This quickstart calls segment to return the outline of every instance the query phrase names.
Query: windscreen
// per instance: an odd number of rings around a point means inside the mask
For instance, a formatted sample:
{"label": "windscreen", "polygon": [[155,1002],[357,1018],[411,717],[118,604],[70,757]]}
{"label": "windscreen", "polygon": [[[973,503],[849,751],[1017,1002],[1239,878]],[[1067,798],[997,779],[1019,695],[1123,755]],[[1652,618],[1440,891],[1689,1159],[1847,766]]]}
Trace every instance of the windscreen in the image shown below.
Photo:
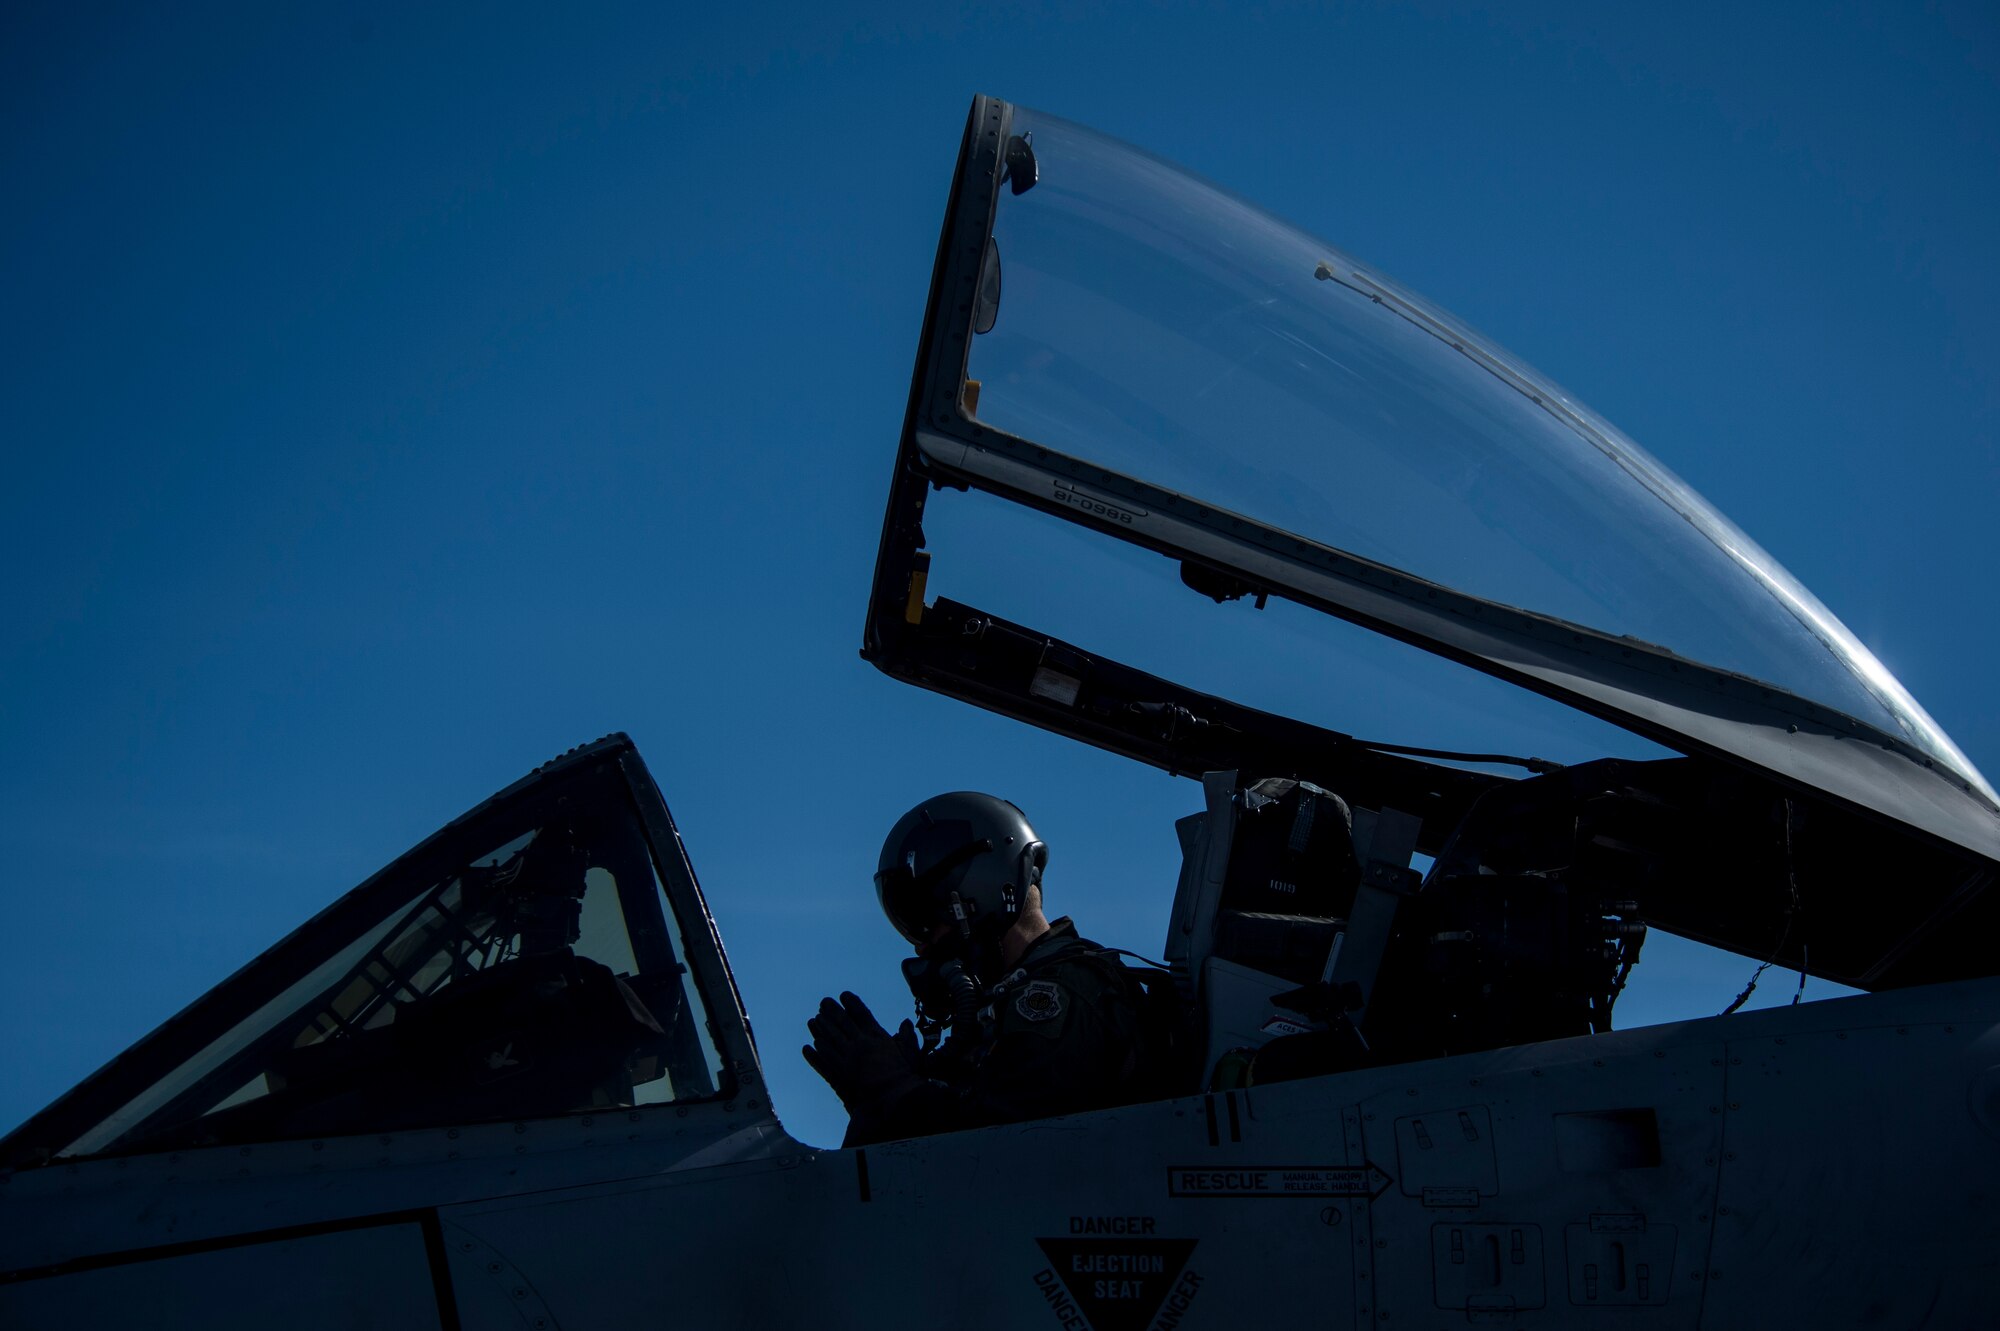
{"label": "windscreen", "polygon": [[718,1094],[722,1067],[672,910],[661,889],[638,816],[616,777],[591,775],[590,784],[497,812],[463,828],[441,859],[371,885],[363,908],[354,895],[314,925],[318,958],[253,1005],[216,1012],[222,1033],[194,1047],[164,1074],[130,1087],[115,1110],[75,1131],[60,1156],[272,1140],[558,1114],[704,1098]]}
{"label": "windscreen", "polygon": [[1775,685],[1907,741],[1993,800],[1994,791],[1885,668],[1790,574],[1657,461],[1547,381],[1455,320],[1342,253],[1161,160],[1062,120],[1017,108],[1008,187],[1001,191],[967,371],[967,405],[980,422],[1068,455],[1483,599],[1639,640],[1701,663]]}

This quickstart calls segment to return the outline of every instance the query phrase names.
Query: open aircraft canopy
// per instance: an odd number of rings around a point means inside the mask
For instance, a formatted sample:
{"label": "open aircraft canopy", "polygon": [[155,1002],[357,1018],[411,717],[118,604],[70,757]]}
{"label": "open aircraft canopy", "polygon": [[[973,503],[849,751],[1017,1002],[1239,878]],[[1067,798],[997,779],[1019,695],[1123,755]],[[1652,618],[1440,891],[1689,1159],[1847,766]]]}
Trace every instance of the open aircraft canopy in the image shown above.
{"label": "open aircraft canopy", "polygon": [[1684,805],[1729,806],[1744,822],[1715,840],[1697,885],[1649,917],[1673,930],[1754,955],[1772,947],[1771,874],[1744,876],[1770,810],[1821,809],[1811,970],[1863,986],[1988,973],[1991,964],[1969,944],[1939,937],[1944,922],[1982,904],[2000,849],[2000,797],[1907,691],[1811,593],[1684,482],[1565,393],[1440,310],[1327,245],[1157,158],[1055,118],[984,97],[975,101],[952,192],[880,556],[865,653],[887,672],[1180,772],[1242,767],[1317,774],[1368,800],[1422,813],[1426,849],[1440,849],[1476,798],[1501,778],[1408,761],[1338,735],[1201,695],[948,600],[923,605],[926,487],[976,488],[1179,559],[1183,582],[1218,601],[1277,596],[1362,625],[1556,699],[1689,755],[1694,763],[1620,764],[1624,777]]}

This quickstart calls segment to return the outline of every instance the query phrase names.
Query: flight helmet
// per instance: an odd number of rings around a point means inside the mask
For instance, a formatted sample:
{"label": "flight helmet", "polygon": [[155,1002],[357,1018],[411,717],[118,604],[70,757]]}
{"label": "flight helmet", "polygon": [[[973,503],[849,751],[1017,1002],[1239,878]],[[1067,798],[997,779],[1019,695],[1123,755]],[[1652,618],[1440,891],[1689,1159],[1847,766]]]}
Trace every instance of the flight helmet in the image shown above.
{"label": "flight helmet", "polygon": [[972,958],[996,950],[999,939],[1019,916],[1030,887],[1039,884],[1048,853],[1024,815],[1012,802],[977,792],[952,792],[928,799],[904,815],[890,831],[882,849],[875,885],[884,913],[902,936],[914,945],[929,945],[940,924],[953,924],[954,949]]}

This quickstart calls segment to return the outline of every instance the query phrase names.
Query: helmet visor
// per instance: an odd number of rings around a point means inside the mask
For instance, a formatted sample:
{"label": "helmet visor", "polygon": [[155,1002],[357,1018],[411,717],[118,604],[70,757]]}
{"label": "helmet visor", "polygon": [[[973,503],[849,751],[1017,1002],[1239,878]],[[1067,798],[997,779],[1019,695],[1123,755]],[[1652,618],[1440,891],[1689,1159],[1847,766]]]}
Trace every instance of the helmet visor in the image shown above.
{"label": "helmet visor", "polygon": [[915,873],[907,864],[898,864],[874,874],[874,883],[883,912],[897,932],[915,947],[928,942],[935,923],[928,898],[929,894],[919,887]]}
{"label": "helmet visor", "polygon": [[946,902],[963,878],[965,869],[975,858],[994,850],[991,839],[974,837],[971,823],[952,819],[924,828],[906,859],[879,870],[874,879],[882,908],[894,927],[913,945],[927,945],[938,925],[946,920]]}

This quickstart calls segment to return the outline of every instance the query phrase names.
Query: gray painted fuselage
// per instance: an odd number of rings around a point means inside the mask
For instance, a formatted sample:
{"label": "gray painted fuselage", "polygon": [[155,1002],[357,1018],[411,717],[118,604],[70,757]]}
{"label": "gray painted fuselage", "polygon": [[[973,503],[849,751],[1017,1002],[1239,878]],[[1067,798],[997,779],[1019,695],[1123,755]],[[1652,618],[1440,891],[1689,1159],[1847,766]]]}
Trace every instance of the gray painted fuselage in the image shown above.
{"label": "gray painted fuselage", "polygon": [[0,1322],[10,1326],[411,1326],[623,1328],[635,1325],[1069,1327],[1333,1326],[1961,1327],[1992,1324],[1999,1263],[1990,1221],[2000,1166],[2000,980],[1978,980],[1608,1034],[854,1150],[814,1151],[782,1132],[753,1073],[731,1103],[76,1162],[13,1175],[3,1199]]}

